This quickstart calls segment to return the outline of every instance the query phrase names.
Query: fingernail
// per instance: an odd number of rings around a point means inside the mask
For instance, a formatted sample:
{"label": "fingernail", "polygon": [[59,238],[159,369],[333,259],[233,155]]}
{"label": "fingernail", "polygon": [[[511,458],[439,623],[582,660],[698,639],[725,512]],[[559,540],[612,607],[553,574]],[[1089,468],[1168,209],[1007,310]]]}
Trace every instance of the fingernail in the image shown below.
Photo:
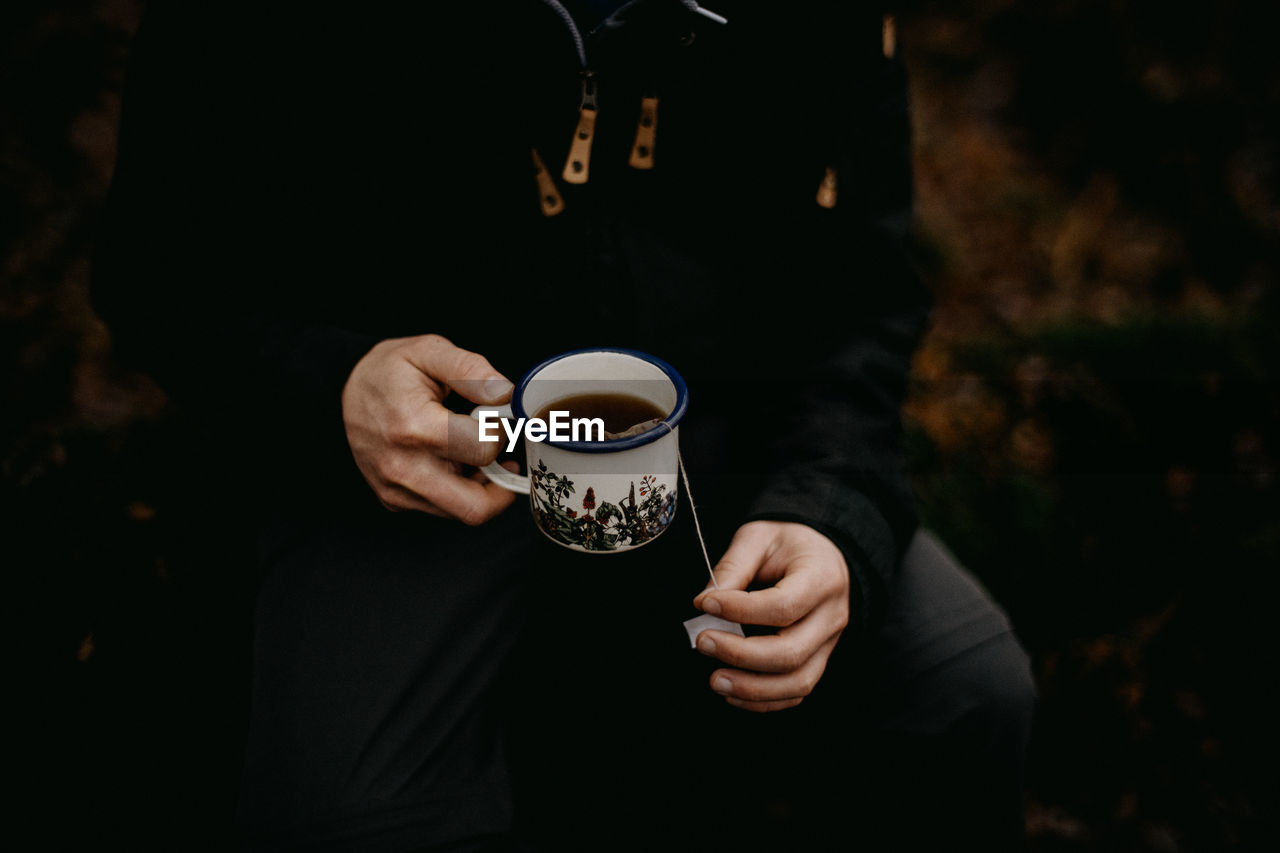
{"label": "fingernail", "polygon": [[702,610],[707,613],[713,615],[720,615],[721,611],[721,606],[717,599],[711,598],[707,598],[702,605]]}
{"label": "fingernail", "polygon": [[698,649],[701,653],[708,655],[714,655],[716,648],[716,642],[704,633],[698,637],[697,645]]}
{"label": "fingernail", "polygon": [[484,382],[483,389],[486,395],[491,398],[497,398],[503,396],[513,389],[512,383],[503,377],[497,376],[489,379]]}
{"label": "fingernail", "polygon": [[745,707],[745,701],[736,697],[730,696],[725,696],[725,701],[729,704],[740,708]]}
{"label": "fingernail", "polygon": [[714,691],[722,695],[726,695],[731,691],[733,686],[731,681],[722,675],[714,680],[712,686]]}

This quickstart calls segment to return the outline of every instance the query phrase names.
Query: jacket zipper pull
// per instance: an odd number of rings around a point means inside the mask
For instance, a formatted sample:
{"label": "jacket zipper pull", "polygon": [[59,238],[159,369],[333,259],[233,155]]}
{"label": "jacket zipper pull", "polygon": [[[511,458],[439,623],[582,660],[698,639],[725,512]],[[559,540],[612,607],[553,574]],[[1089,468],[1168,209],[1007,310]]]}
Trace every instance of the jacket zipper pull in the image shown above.
{"label": "jacket zipper pull", "polygon": [[834,167],[827,167],[819,186],[817,193],[816,200],[819,206],[828,209],[834,208],[837,201],[837,173]]}
{"label": "jacket zipper pull", "polygon": [[562,176],[564,181],[573,184],[585,184],[588,180],[590,156],[598,107],[595,73],[588,70],[582,72],[582,98],[578,122],[566,161]]}
{"label": "jacket zipper pull", "polygon": [[649,170],[654,168],[654,149],[656,138],[658,99],[656,95],[644,95],[641,101],[641,109],[629,162],[630,167],[640,170]]}
{"label": "jacket zipper pull", "polygon": [[564,201],[557,188],[553,178],[545,166],[536,148],[531,150],[541,210],[544,217],[551,217],[560,213],[564,208]]}

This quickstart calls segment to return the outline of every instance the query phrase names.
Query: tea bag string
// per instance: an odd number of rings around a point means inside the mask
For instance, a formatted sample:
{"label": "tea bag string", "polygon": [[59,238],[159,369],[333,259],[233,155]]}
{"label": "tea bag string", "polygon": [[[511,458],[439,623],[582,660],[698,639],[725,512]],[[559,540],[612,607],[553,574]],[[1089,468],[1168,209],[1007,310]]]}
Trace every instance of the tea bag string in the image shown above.
{"label": "tea bag string", "polygon": [[689,479],[681,454],[677,451],[677,455],[680,474],[685,486],[685,494],[694,523],[696,533],[704,558],[713,589],[720,589],[706,548],[705,541],[700,525],[690,486]]}
{"label": "tea bag string", "polygon": [[[688,475],[683,461],[683,457],[677,449],[677,456],[680,476],[684,484],[685,494],[694,522],[695,530],[711,582],[712,588],[719,590],[718,583],[708,554],[692,494]],[[652,429],[665,428],[666,432],[670,433],[674,431],[673,426],[664,418],[656,423],[651,422],[635,425],[630,429]],[[618,435],[625,436],[630,430]],[[616,437],[607,433],[607,437]]]}
{"label": "tea bag string", "polygon": [[[707,629],[721,631],[743,637],[745,633],[741,624],[706,612],[701,615],[682,622],[692,648],[697,648],[698,638]],[[720,590],[707,550],[690,487],[689,478],[682,457],[677,450],[679,472],[685,487],[685,494],[694,522],[695,529],[711,581],[711,587],[716,590]]]}

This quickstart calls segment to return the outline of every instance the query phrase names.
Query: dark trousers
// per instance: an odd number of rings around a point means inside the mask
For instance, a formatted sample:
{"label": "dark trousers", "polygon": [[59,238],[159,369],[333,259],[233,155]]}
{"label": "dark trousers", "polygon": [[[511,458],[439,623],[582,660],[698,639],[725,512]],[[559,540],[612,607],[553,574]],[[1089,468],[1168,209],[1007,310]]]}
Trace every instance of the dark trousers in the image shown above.
{"label": "dark trousers", "polygon": [[866,850],[891,837],[893,850],[954,843],[985,851],[1016,848],[1021,828],[1021,766],[1035,699],[1028,660],[999,609],[931,535],[917,534],[898,575],[883,626],[865,637],[851,629],[841,641],[817,690],[797,708],[765,715],[730,707],[707,686],[716,663],[691,650],[681,625],[706,574],[689,524],[679,525],[635,554],[576,556],[530,532],[527,516],[514,512],[475,530],[414,514],[381,514],[367,522],[285,528],[264,547],[270,573],[259,599],[254,706],[240,817],[254,849],[397,851],[421,849],[574,851],[627,850]]}
{"label": "dark trousers", "polygon": [[[549,657],[524,686],[517,739],[517,814],[522,829],[539,850],[678,850],[795,851],[947,849],[956,845],[989,851],[1019,849],[1022,832],[1022,768],[1036,699],[1029,660],[999,607],[931,534],[921,531],[910,545],[893,591],[884,625],[870,638],[843,638],[817,690],[795,709],[760,715],[729,707],[707,689],[706,678],[715,665],[686,647],[684,660],[637,651],[598,653],[613,632],[632,630],[649,646],[656,642],[634,623],[594,624],[590,609],[578,613],[586,628],[565,631],[565,622],[543,628],[533,649],[564,648],[578,677],[563,679]],[[603,581],[598,590],[602,597],[613,591],[613,581]]]}

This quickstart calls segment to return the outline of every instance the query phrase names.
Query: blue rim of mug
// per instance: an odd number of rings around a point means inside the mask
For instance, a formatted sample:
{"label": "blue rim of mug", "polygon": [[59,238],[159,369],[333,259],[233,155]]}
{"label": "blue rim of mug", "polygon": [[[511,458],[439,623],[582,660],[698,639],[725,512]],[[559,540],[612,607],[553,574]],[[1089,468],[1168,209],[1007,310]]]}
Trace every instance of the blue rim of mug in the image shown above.
{"label": "blue rim of mug", "polygon": [[546,444],[573,452],[593,453],[616,452],[630,449],[651,443],[671,433],[683,417],[688,407],[688,391],[686,383],[677,371],[665,361],[650,354],[633,349],[609,347],[590,347],[565,352],[551,357],[531,368],[523,375],[517,384],[511,400],[512,411],[517,419],[530,417],[523,407],[523,398],[526,388],[535,376],[549,366],[568,357],[596,353],[613,353],[627,355],[651,364],[661,370],[672,383],[676,391],[676,402],[671,411],[664,419],[667,429],[661,429],[661,425],[635,436],[601,441],[554,441],[547,439]]}

